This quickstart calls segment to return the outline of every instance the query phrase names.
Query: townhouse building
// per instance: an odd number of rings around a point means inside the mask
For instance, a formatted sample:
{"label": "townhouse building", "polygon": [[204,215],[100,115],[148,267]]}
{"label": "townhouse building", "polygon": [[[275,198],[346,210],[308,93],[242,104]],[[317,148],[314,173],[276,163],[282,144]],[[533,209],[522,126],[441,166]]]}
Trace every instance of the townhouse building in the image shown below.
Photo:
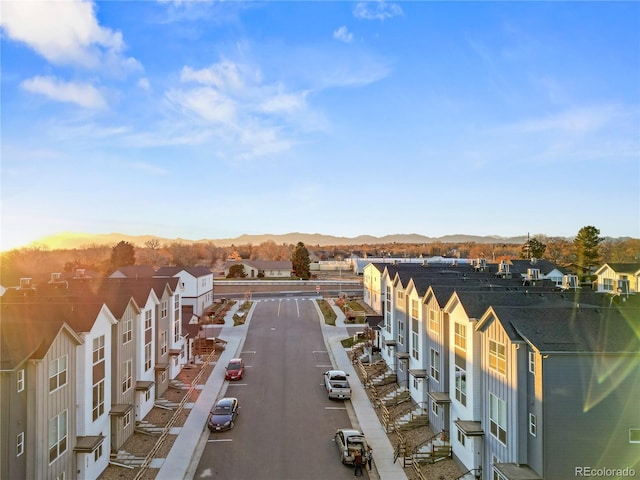
{"label": "townhouse building", "polygon": [[[107,466],[110,453],[117,450],[133,433],[135,422],[144,418],[153,407],[157,393],[156,382],[166,391],[169,379],[176,376],[187,357],[185,340],[181,327],[180,278],[96,279],[75,275],[66,279],[54,273],[51,281],[8,290],[3,297],[0,321],[2,348],[1,352],[0,429],[3,433],[0,461],[1,478],[97,479]],[[164,360],[165,366],[158,368],[157,360]]]}
{"label": "townhouse building", "polygon": [[178,277],[181,281],[181,300],[183,305],[193,307],[193,313],[198,316],[203,315],[207,309],[213,304],[214,284],[213,277],[213,273],[209,268],[202,266],[197,266],[193,267],[162,267],[157,270],[154,276],[156,278]]}
{"label": "townhouse building", "polygon": [[[365,298],[372,302],[376,290],[384,292],[380,306],[385,320],[382,330],[384,360],[397,374],[398,388],[408,386],[412,400],[420,406],[428,404],[430,425],[435,432],[444,430],[450,442],[453,456],[468,475],[494,480],[539,479],[561,479],[575,477],[580,468],[604,468],[615,472],[628,468],[640,470],[638,451],[640,411],[631,400],[640,394],[640,346],[637,333],[640,329],[640,310],[637,302],[615,296],[582,291],[569,275],[558,278],[560,270],[540,265],[540,260],[489,265],[485,262],[466,265],[422,266],[366,266],[363,271],[372,278],[380,278],[380,287],[365,283]],[[611,422],[611,412],[616,412],[616,421]],[[568,455],[556,454],[567,449]]]}

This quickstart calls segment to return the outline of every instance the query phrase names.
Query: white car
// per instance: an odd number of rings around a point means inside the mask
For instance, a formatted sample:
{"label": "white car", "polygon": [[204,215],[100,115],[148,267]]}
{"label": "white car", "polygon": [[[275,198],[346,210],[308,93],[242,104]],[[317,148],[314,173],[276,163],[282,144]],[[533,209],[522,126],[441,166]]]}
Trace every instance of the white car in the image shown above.
{"label": "white car", "polygon": [[344,464],[353,465],[356,451],[359,451],[364,459],[367,451],[367,443],[363,433],[354,429],[343,428],[337,430],[334,439],[339,450],[341,462]]}
{"label": "white car", "polygon": [[331,399],[351,399],[351,389],[347,378],[348,374],[340,370],[329,370],[324,373],[324,381],[328,396]]}

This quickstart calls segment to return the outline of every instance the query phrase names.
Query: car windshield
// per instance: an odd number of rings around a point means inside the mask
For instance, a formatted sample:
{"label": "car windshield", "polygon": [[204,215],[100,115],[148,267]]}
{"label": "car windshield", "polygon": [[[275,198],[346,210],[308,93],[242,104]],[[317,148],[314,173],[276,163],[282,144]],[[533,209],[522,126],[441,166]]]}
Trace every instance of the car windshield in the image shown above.
{"label": "car windshield", "polygon": [[231,362],[230,364],[229,362],[228,369],[231,370],[239,370],[241,367],[241,363],[239,362]]}
{"label": "car windshield", "polygon": [[228,404],[224,404],[226,405],[217,405],[214,410],[213,413],[216,415],[222,415],[229,414],[231,410],[231,406]]}

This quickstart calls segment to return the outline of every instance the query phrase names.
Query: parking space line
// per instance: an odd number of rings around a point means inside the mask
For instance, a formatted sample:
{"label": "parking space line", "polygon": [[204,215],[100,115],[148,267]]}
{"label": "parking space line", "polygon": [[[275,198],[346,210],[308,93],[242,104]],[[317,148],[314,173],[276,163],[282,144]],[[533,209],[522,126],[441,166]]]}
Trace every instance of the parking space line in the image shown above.
{"label": "parking space line", "polygon": [[348,408],[344,407],[323,407],[327,410],[345,410]]}
{"label": "parking space line", "polygon": [[223,439],[211,439],[207,440],[208,443],[219,442],[229,442],[233,441],[233,439],[227,438]]}
{"label": "parking space line", "polygon": [[331,368],[334,366],[330,365],[316,365],[316,367],[321,368]]}

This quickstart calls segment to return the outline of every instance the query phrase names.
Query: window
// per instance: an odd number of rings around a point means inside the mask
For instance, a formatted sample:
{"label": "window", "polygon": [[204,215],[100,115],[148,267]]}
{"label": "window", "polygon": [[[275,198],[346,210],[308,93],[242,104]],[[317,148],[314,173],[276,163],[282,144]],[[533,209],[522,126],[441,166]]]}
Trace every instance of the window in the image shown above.
{"label": "window", "polygon": [[132,332],[133,330],[132,325],[133,323],[131,318],[129,318],[124,320],[123,326],[122,339],[122,343],[125,344],[132,340]]}
{"label": "window", "polygon": [[535,363],[536,357],[535,352],[530,351],[529,353],[528,351],[528,371],[535,374]]}
{"label": "window", "polygon": [[167,351],[167,344],[168,346],[167,339],[167,331],[165,330],[160,333],[160,355],[162,356],[166,355]]}
{"label": "window", "polygon": [[419,361],[419,332],[418,334],[419,326],[419,321],[415,319],[412,319],[411,348],[411,354],[414,359]]}
{"label": "window", "polygon": [[439,382],[439,375],[440,365],[439,352],[431,348],[430,353],[430,362],[431,360],[430,371],[431,377],[435,380]]}
{"label": "window", "polygon": [[161,372],[161,383],[165,383],[167,380],[167,374],[166,370]]}
{"label": "window", "polygon": [[163,318],[167,317],[168,313],[168,303],[166,300],[161,302],[161,318]]}
{"label": "window", "polygon": [[24,380],[25,382],[24,373],[25,373],[24,369],[21,369],[17,371],[17,392],[22,392],[24,389],[25,385]]}
{"label": "window", "polygon": [[405,323],[404,318],[399,318],[397,323],[398,329],[397,335],[398,339],[398,343],[404,345],[405,343],[404,333],[405,327]]}
{"label": "window", "polygon": [[392,298],[391,294],[391,290],[390,286],[387,286],[386,289],[386,300],[385,305],[386,303],[386,308],[387,312],[390,312],[391,310],[391,301],[390,301]]}
{"label": "window", "polygon": [[391,322],[390,313],[388,312],[386,312],[385,319],[385,325],[387,333],[391,333]]}
{"label": "window", "polygon": [[152,364],[152,345],[153,344],[149,343],[145,345],[145,362],[144,366],[146,372],[147,371],[151,368]]}
{"label": "window", "polygon": [[105,337],[104,335],[97,338],[93,339],[93,363],[94,365],[104,360],[105,350],[104,351],[105,341]]}
{"label": "window", "polygon": [[103,452],[103,448],[102,443],[94,450],[94,462],[97,462],[102,456]]}
{"label": "window", "polygon": [[132,385],[132,360],[127,360],[129,361],[124,362],[123,367],[122,393],[124,393],[130,389]]}
{"label": "window", "polygon": [[431,407],[432,413],[436,416],[440,415],[439,414],[439,408],[438,404],[434,401],[431,402]]}
{"label": "window", "polygon": [[630,428],[629,431],[629,443],[640,443],[640,428]]}
{"label": "window", "polygon": [[67,449],[67,412],[66,410],[61,413],[49,421],[49,463],[51,463],[61,456]]}
{"label": "window", "polygon": [[24,432],[22,432],[17,435],[16,444],[16,455],[17,457],[21,456],[24,452]]}
{"label": "window", "polygon": [[419,318],[419,307],[418,309],[419,304],[418,300],[414,299],[412,299],[411,302],[411,316],[416,319]]}
{"label": "window", "polygon": [[506,406],[505,402],[494,395],[490,393],[490,429],[491,435],[498,439],[502,443],[506,445],[507,436],[506,421]]}
{"label": "window", "polygon": [[[145,313],[145,330],[150,330],[152,327],[152,311],[150,310],[146,310]],[[164,302],[165,304],[167,303],[165,302]]]}
{"label": "window", "polygon": [[458,366],[456,364],[455,369],[455,397],[462,405],[466,406],[466,371]]}
{"label": "window", "polygon": [[174,343],[178,343],[180,339],[180,326],[181,324],[180,319],[176,319],[174,322]]}
{"label": "window", "polygon": [[429,312],[429,327],[431,331],[437,334],[439,333],[439,322],[438,313],[435,309],[430,309]]}
{"label": "window", "polygon": [[178,311],[180,308],[180,299],[179,295],[175,295],[174,300],[174,310]]}
{"label": "window", "polygon": [[610,278],[604,278],[603,281],[603,289],[606,291],[613,291],[614,289],[614,280]]}
{"label": "window", "polygon": [[500,474],[497,470],[493,469],[493,471],[492,480],[507,480],[504,476]]}
{"label": "window", "polygon": [[104,379],[100,379],[93,387],[92,416],[93,421],[97,420],[100,416],[104,414],[104,405],[105,401],[104,388]]}
{"label": "window", "polygon": [[401,307],[401,302],[404,298],[404,292],[400,290],[398,290],[397,293],[397,297],[398,305],[396,306]]}
{"label": "window", "polygon": [[502,374],[506,374],[506,350],[505,345],[499,343],[493,340],[489,340],[489,365],[490,369]]}
{"label": "window", "polygon": [[463,446],[465,446],[465,442],[466,438],[464,434],[458,429],[457,430],[457,439],[459,443]]}
{"label": "window", "polygon": [[67,356],[65,355],[49,362],[49,391],[50,393],[64,386],[67,382]]}
{"label": "window", "polygon": [[537,433],[536,421],[536,417],[533,413],[529,413],[529,434],[535,437]]}
{"label": "window", "polygon": [[466,326],[462,324],[456,323],[454,325],[454,342],[455,348],[462,351],[466,351]]}
{"label": "window", "polygon": [[123,419],[123,428],[125,428],[129,426],[131,422],[131,411],[128,411],[124,414]]}

